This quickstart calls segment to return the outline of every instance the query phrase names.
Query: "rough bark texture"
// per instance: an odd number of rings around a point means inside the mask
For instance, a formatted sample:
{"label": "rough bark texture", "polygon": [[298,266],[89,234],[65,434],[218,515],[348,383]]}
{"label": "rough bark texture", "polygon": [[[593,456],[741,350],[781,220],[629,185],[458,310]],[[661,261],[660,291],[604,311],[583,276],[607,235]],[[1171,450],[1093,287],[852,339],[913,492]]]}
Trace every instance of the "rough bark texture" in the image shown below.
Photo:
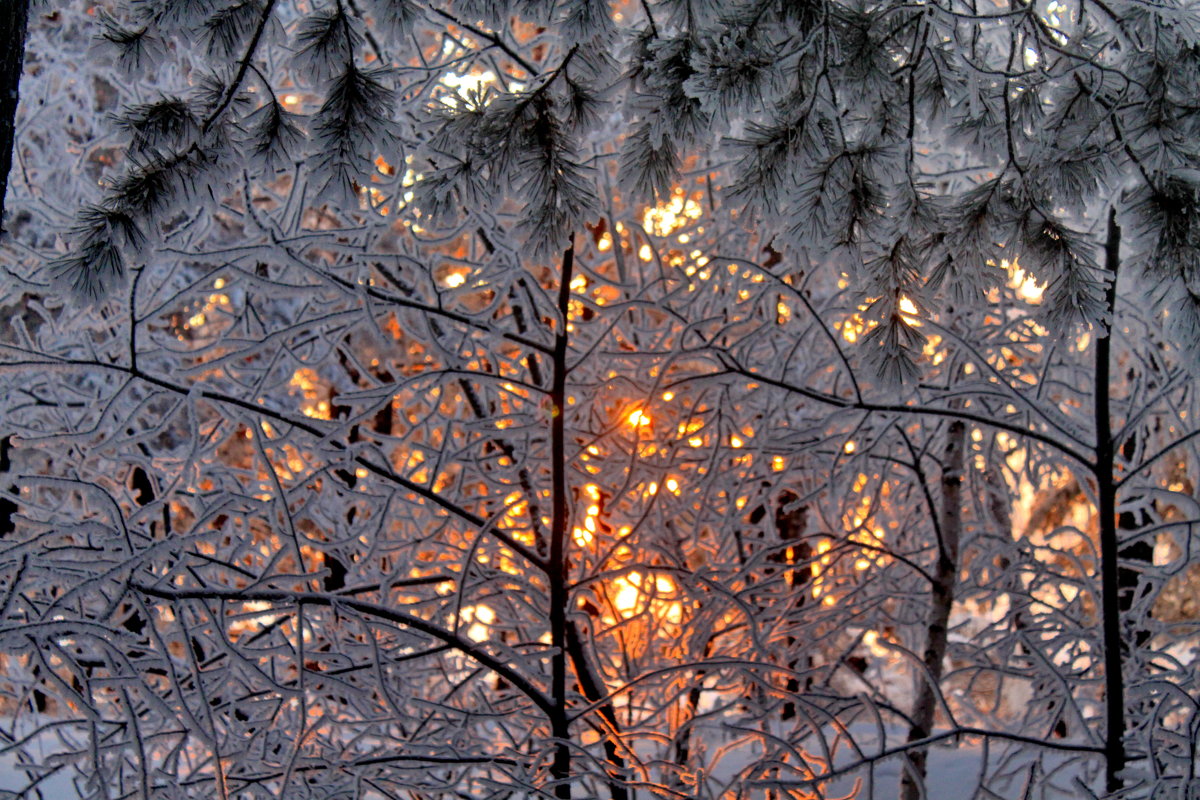
{"label": "rough bark texture", "polygon": [[[949,426],[942,464],[942,491],[938,527],[939,549],[927,626],[927,641],[923,659],[924,673],[920,679],[907,741],[914,742],[927,738],[931,733],[935,720],[947,643],[948,623],[954,601],[959,555],[959,544],[962,521],[962,487],[964,467],[965,423],[955,420]],[[919,800],[923,796],[927,765],[927,752],[925,748],[916,748],[909,755],[909,764],[901,776],[900,800]]]}
{"label": "rough bark texture", "polygon": [[0,233],[4,232],[5,197],[12,164],[15,139],[15,120],[19,97],[19,86],[22,73],[29,0],[0,0]]}

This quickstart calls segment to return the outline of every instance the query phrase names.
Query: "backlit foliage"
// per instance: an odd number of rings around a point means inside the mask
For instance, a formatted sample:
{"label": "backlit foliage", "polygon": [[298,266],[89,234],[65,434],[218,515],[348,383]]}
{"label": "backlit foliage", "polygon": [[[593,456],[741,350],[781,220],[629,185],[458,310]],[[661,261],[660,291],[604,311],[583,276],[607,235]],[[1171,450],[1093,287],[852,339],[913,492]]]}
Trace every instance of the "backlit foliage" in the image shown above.
{"label": "backlit foliage", "polygon": [[655,2],[420,0],[116,0],[39,10],[31,35],[2,299],[11,324],[0,345],[0,646],[5,663],[1,736],[34,784],[68,775],[81,797],[733,798],[937,796],[925,758],[956,748],[974,761],[978,796],[1054,798],[1125,787],[1128,796],[1183,797],[1194,788],[1196,612],[1187,608],[1194,541],[1196,266],[1198,36],[1190,9],[1167,4],[659,0]]}

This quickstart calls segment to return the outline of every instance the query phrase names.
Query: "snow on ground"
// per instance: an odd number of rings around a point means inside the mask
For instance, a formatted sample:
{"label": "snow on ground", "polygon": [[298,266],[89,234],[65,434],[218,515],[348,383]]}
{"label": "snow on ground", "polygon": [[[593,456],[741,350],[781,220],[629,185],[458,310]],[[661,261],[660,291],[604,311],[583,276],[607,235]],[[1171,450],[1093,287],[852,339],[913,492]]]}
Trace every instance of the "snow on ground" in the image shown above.
{"label": "snow on ground", "polygon": [[[986,796],[989,800],[1035,798],[1043,800],[1077,800],[1089,795],[1081,784],[1085,765],[1081,759],[1053,751],[1044,752],[1040,765],[1033,766],[1035,751],[1026,747],[1012,752],[998,745],[988,749],[986,766],[984,746],[976,739],[953,745],[937,745],[929,749],[927,795],[932,800],[970,800]],[[822,796],[831,800],[897,800],[903,758],[894,754],[823,784]],[[757,746],[724,747],[726,736],[710,728],[704,736],[703,756],[709,792],[716,797],[735,782],[738,774],[762,756]],[[43,770],[31,767],[22,768],[14,755],[0,756],[0,800],[15,800]],[[64,768],[46,775],[25,797],[46,800],[77,800],[81,797],[74,787],[71,770]],[[856,725],[850,731],[864,754],[880,753],[877,730]],[[843,745],[838,748],[834,761],[837,767],[849,766],[856,760],[853,752]],[[897,747],[905,739],[899,729],[887,729],[887,748]],[[989,791],[980,794],[979,787],[986,773]],[[743,796],[766,797],[766,789]],[[1099,789],[1095,774],[1089,782],[1093,790]]]}
{"label": "snow on ground", "polygon": [[21,768],[16,757],[12,755],[1,755],[0,760],[0,800],[17,797],[40,776],[44,776],[36,785],[35,789],[23,794],[27,798],[38,798],[39,794],[43,800],[76,800],[80,797],[73,784],[71,771],[63,767],[49,774],[44,770],[35,768]]}
{"label": "snow on ground", "polygon": [[[926,786],[929,800],[972,800],[977,797],[992,800],[1078,800],[1100,790],[1099,761],[1068,752],[995,742],[987,748],[977,736],[956,743],[951,740],[929,747]],[[898,754],[884,757],[822,784],[820,795],[831,800],[897,800],[904,757]],[[706,770],[714,795],[732,786],[740,771],[763,756],[759,747],[721,748],[716,731],[709,730],[705,749],[711,759]],[[880,742],[878,729],[864,725],[853,725],[849,731],[866,759],[902,746],[906,736],[898,727],[885,729],[886,741]],[[835,769],[852,767],[861,758],[843,742],[834,753]],[[815,741],[805,746],[808,750],[818,752]]]}

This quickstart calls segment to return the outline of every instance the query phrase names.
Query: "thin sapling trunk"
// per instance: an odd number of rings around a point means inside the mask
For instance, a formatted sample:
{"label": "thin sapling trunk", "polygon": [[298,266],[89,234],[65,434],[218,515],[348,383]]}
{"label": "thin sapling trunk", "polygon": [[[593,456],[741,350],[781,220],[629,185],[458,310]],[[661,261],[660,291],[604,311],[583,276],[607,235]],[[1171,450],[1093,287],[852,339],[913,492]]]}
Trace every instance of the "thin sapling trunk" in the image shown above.
{"label": "thin sapling trunk", "polygon": [[[949,619],[954,601],[959,555],[959,545],[962,522],[962,485],[964,473],[965,423],[956,419],[948,425],[947,438],[942,460],[942,481],[941,504],[938,523],[938,555],[931,592],[931,601],[926,629],[926,646],[923,661],[924,669],[920,679],[907,741],[914,742],[927,738],[931,733],[935,720],[947,643]],[[927,772],[927,749],[922,747],[909,752],[909,762],[901,777],[900,800],[921,800]]]}

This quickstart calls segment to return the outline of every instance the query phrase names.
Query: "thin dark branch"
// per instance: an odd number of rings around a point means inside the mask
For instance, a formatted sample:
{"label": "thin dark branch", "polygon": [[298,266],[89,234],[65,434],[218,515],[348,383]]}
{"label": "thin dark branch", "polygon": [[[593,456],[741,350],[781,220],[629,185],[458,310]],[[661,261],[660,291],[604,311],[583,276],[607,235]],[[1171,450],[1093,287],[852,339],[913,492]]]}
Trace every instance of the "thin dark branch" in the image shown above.
{"label": "thin dark branch", "polygon": [[501,50],[511,58],[531,77],[536,77],[540,71],[523,58],[514,50],[496,33],[487,31],[462,21],[453,15],[439,8],[433,8],[432,11],[450,22],[477,37],[488,41]]}
{"label": "thin dark branch", "polygon": [[220,104],[205,118],[202,128],[203,132],[207,133],[211,127],[230,105],[234,97],[241,86],[250,67],[263,34],[271,16],[276,0],[266,0],[256,29],[239,64],[238,69],[233,80],[227,88]]}
{"label": "thin dark branch", "polygon": [[424,619],[378,604],[332,594],[268,589],[251,589],[245,590],[201,587],[195,588],[169,588],[154,584],[135,582],[130,587],[147,595],[167,600],[199,599],[239,602],[254,601],[281,602],[351,610],[364,615],[414,629],[441,641],[486,667],[510,682],[545,713],[552,713],[553,703],[519,671],[485,650],[477,643],[441,628]]}

